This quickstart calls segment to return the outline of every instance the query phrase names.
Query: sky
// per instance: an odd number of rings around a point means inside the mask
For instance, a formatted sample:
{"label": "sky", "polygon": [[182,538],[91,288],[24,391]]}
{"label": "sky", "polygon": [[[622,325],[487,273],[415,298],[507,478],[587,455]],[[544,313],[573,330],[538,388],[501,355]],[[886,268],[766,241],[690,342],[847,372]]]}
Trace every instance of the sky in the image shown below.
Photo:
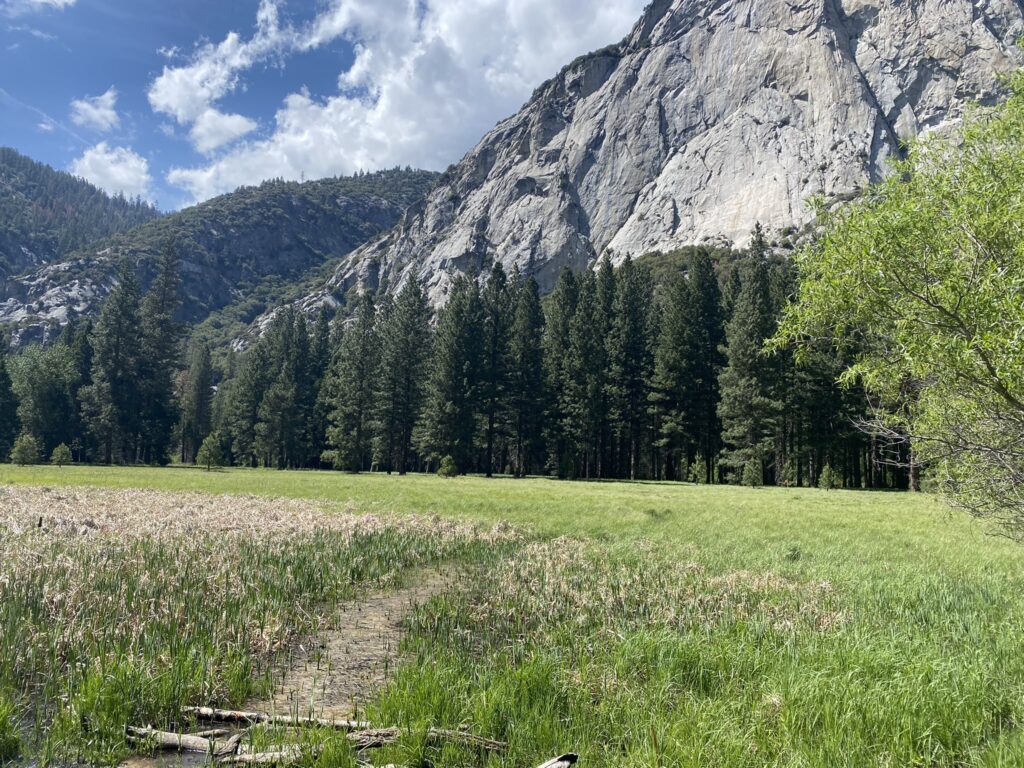
{"label": "sky", "polygon": [[441,170],[462,157],[487,130],[522,106],[537,86],[578,55],[622,39],[638,19],[646,0],[0,0],[0,144],[85,178],[109,192],[143,197],[164,210],[173,210],[267,178],[308,179],[401,166]]}

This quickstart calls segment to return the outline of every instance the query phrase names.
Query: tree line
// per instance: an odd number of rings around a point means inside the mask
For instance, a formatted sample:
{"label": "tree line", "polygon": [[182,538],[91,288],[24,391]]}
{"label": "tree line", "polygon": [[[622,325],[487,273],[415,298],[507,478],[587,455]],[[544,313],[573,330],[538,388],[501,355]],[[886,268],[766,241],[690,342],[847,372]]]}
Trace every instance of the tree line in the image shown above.
{"label": "tree line", "polygon": [[758,227],[750,250],[726,258],[702,248],[689,249],[682,268],[657,285],[646,267],[627,258],[617,269],[607,257],[591,272],[563,270],[552,293],[543,300],[532,276],[507,275],[498,262],[484,278],[456,276],[436,317],[419,285],[410,280],[396,295],[363,293],[350,313],[331,320],[326,308],[312,321],[294,308],[282,308],[247,352],[229,357],[225,371],[214,371],[208,346],[192,344],[186,366],[180,361],[181,331],[172,321],[178,286],[173,251],[166,248],[152,289],[142,298],[130,270],[125,269],[95,325],[68,326],[53,347],[30,349],[8,360],[13,385],[0,371],[0,451],[10,446],[19,430],[37,443],[42,456],[65,443],[76,461],[166,463],[173,453],[180,462],[287,468],[333,468],[348,471],[539,474],[575,479],[621,478],[861,487],[907,487],[908,473],[887,460],[885,447],[856,427],[870,410],[862,391],[835,383],[847,362],[832,346],[806,356],[801,365],[785,350],[767,356],[763,349],[796,285],[790,261],[774,257]]}

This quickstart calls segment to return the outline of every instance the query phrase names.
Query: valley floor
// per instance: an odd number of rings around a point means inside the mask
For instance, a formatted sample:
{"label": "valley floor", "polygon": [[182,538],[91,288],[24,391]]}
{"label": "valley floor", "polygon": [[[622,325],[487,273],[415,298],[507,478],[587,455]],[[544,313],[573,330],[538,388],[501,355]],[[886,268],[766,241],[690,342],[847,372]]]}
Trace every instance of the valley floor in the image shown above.
{"label": "valley floor", "polygon": [[[126,756],[125,722],[186,729],[177,711],[184,704],[238,705],[256,699],[274,700],[273,671],[307,639],[332,630],[345,605],[381,589],[411,588],[428,573],[463,573],[428,591],[405,616],[400,662],[358,714],[376,724],[407,727],[404,737],[372,758],[376,764],[532,766],[558,753],[578,750],[583,766],[701,766],[1024,765],[1024,550],[927,495],[642,483],[570,483],[544,479],[400,477],[276,471],[2,466],[0,479],[0,752],[4,743],[4,711],[22,727],[22,751],[53,760],[119,761]],[[335,733],[302,734],[306,764],[355,766],[355,755]],[[428,727],[460,728],[509,743],[507,751],[490,754],[427,739]],[[266,743],[297,736],[269,732],[253,737]]]}

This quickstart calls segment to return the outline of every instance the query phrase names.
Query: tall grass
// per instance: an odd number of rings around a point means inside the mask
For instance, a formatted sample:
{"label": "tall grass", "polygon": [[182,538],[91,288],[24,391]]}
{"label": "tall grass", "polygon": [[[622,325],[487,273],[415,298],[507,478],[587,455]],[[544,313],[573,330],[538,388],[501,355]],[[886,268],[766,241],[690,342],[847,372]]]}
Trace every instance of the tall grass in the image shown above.
{"label": "tall grass", "polygon": [[[270,667],[289,651],[293,640],[316,631],[319,620],[366,587],[395,584],[407,568],[464,556],[484,545],[471,528],[422,520],[397,522],[332,513],[308,520],[308,528],[283,531],[273,524],[276,504],[220,498],[221,523],[183,511],[168,531],[165,516],[175,505],[174,496],[149,496],[153,510],[138,509],[145,499],[137,494],[120,523],[113,511],[93,520],[87,495],[76,500],[84,507],[76,518],[42,515],[42,526],[34,523],[35,511],[49,511],[52,505],[31,505],[0,524],[0,691],[9,690],[18,704],[32,751],[45,763],[117,764],[128,752],[124,731],[126,723],[178,727],[180,707],[189,703],[236,705],[266,689]],[[3,736],[13,730],[14,711],[0,700],[0,755],[14,751]],[[248,504],[244,514],[230,514],[231,504]],[[267,520],[266,534],[258,532],[261,516]]]}

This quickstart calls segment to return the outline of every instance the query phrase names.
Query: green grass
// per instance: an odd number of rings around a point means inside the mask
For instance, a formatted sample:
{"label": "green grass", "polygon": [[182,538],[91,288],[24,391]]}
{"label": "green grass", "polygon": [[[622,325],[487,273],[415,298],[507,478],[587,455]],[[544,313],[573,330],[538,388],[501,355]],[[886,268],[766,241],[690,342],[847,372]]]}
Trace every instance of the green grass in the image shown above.
{"label": "green grass", "polygon": [[[81,484],[333,499],[358,511],[435,514],[488,523],[506,520],[534,536],[515,551],[494,549],[477,579],[432,601],[411,616],[407,662],[368,712],[380,723],[412,726],[413,734],[378,759],[409,764],[483,764],[487,759],[449,746],[440,752],[415,736],[417,725],[468,726],[479,733],[510,741],[509,753],[489,759],[491,765],[525,766],[563,750],[581,751],[587,766],[988,766],[1024,763],[1024,550],[926,495],[635,483],[570,483],[539,479],[401,477],[235,470],[211,473],[186,469],[2,468],[0,483]],[[337,751],[329,747],[317,761],[325,768]]]}

